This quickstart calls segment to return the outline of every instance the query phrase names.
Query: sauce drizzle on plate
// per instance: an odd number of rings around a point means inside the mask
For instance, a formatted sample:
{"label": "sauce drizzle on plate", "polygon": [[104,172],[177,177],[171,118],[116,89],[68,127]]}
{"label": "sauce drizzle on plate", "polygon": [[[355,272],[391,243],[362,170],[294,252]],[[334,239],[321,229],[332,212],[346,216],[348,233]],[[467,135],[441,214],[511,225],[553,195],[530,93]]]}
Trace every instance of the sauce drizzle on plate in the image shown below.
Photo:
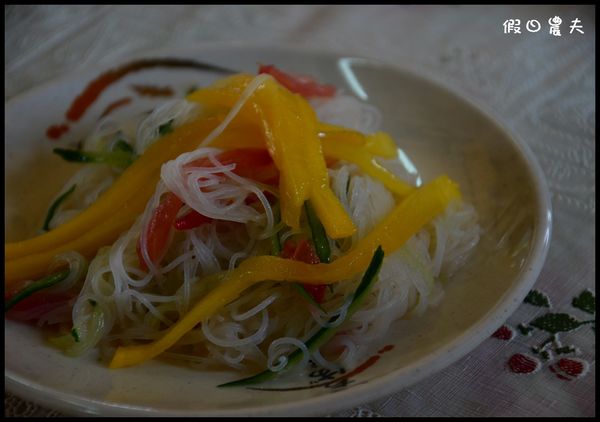
{"label": "sauce drizzle on plate", "polygon": [[[219,73],[232,74],[237,72],[230,69],[214,65],[204,63],[189,59],[171,58],[157,58],[155,59],[140,59],[107,71],[103,73],[90,82],[82,92],[74,99],[65,115],[67,119],[72,122],[78,121],[92,105],[106,88],[129,74],[146,69],[162,67],[169,68],[188,68]],[[46,132],[47,137],[54,140],[58,139],[69,130],[68,124],[51,125]]]}

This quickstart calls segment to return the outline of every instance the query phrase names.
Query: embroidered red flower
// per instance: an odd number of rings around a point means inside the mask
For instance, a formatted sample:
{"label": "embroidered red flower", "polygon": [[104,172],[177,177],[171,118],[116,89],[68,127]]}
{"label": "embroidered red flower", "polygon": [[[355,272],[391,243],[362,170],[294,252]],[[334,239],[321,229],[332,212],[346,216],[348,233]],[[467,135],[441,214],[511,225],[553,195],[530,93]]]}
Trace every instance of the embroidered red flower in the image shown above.
{"label": "embroidered red flower", "polygon": [[[511,356],[507,362],[507,368],[514,374],[532,374],[546,366],[557,378],[568,381],[583,377],[587,374],[590,364],[582,359],[560,357],[569,354],[580,353],[578,348],[572,344],[563,345],[559,337],[560,334],[573,331],[589,324],[595,333],[595,319],[586,316],[582,317],[582,312],[591,316],[595,316],[595,294],[590,290],[585,290],[571,300],[571,306],[579,311],[574,315],[564,312],[547,312],[526,323],[519,323],[516,330],[504,324],[491,336],[497,339],[508,341],[512,339],[517,332],[525,336],[531,336],[531,332],[538,332],[545,333],[544,337],[537,337],[544,340],[539,344],[529,348],[536,357],[518,353]],[[552,308],[549,298],[543,293],[532,289],[524,300],[525,303],[542,308]]]}
{"label": "embroidered red flower", "polygon": [[589,368],[589,364],[585,361],[579,359],[567,358],[562,358],[557,362],[549,366],[550,371],[556,374],[556,376],[560,379],[569,381],[580,377],[584,376]]}
{"label": "embroidered red flower", "polygon": [[522,354],[514,354],[508,361],[508,365],[510,370],[514,373],[523,374],[527,374],[532,373],[538,370],[541,366],[540,361],[530,356]]}
{"label": "embroidered red flower", "polygon": [[509,327],[505,325],[503,325],[497,330],[492,334],[492,337],[502,340],[504,340],[509,341],[513,339],[515,335],[514,331]]}

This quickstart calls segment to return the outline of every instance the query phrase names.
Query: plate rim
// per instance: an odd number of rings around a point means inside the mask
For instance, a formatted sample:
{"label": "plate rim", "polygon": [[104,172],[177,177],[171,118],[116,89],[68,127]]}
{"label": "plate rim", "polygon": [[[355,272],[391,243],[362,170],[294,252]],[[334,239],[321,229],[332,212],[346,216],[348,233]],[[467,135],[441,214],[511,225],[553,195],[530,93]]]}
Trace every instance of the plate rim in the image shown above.
{"label": "plate rim", "polygon": [[201,42],[192,46],[138,51],[127,57],[117,58],[95,68],[86,68],[44,82],[21,92],[5,101],[5,112],[16,102],[23,101],[54,85],[66,82],[70,79],[81,78],[88,80],[102,71],[136,58],[164,55],[176,56],[197,53],[208,50],[237,49],[266,49],[283,54],[293,52],[313,56],[359,59],[419,79],[444,91],[467,105],[503,133],[523,160],[534,189],[536,211],[532,247],[526,261],[526,265],[514,279],[510,287],[487,313],[460,335],[442,347],[411,364],[364,384],[331,394],[266,406],[224,410],[181,409],[168,409],[101,401],[52,389],[20,377],[5,367],[5,389],[22,398],[72,414],[81,415],[93,414],[139,416],[159,415],[166,416],[289,416],[289,412],[306,415],[330,413],[356,406],[399,391],[424,379],[451,365],[472,351],[494,332],[496,328],[514,313],[541,273],[549,249],[552,230],[552,206],[548,186],[540,165],[529,147],[517,133],[506,125],[499,112],[435,73],[420,66],[391,63],[385,60],[330,48],[317,48],[301,45],[278,43],[262,43],[239,41]]}

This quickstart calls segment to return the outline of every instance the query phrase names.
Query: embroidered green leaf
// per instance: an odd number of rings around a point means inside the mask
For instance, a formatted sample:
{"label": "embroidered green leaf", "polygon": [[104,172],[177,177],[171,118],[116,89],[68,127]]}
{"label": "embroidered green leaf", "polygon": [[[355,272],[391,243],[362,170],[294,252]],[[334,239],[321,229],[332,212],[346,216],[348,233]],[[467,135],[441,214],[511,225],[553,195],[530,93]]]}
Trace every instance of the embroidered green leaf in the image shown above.
{"label": "embroidered green leaf", "polygon": [[535,306],[544,307],[550,307],[550,303],[548,297],[542,293],[536,290],[531,290],[528,294],[524,300],[525,303],[531,304]]}
{"label": "embroidered green leaf", "polygon": [[538,328],[553,334],[570,331],[582,325],[582,323],[571,316],[563,313],[550,313],[537,318],[529,324],[532,326]]}
{"label": "embroidered green leaf", "polygon": [[570,346],[563,346],[565,347],[560,347],[554,350],[558,354],[565,354],[575,352],[576,350],[574,347]]}
{"label": "embroidered green leaf", "polygon": [[540,353],[540,357],[544,360],[549,360],[550,358],[550,353],[548,351],[544,351]]}
{"label": "embroidered green leaf", "polygon": [[582,292],[579,296],[574,298],[572,302],[572,306],[581,310],[588,313],[593,314],[595,313],[595,296],[591,291],[587,290]]}
{"label": "embroidered green leaf", "polygon": [[519,331],[522,335],[529,335],[530,332],[533,331],[533,328],[526,326],[523,324],[519,324],[517,327]]}

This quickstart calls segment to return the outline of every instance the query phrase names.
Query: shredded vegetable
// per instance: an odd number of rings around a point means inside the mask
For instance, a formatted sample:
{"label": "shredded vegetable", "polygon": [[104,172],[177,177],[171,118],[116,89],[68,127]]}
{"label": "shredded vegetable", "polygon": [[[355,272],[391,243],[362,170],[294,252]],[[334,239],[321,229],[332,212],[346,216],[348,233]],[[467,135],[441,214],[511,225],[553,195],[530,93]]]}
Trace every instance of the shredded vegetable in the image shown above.
{"label": "shredded vegetable", "polygon": [[[353,294],[346,316],[347,319],[354,313],[364,300],[366,295],[375,281],[383,261],[384,253],[380,246],[375,252],[371,261],[357,289]],[[306,347],[309,351],[313,352],[328,341],[336,332],[336,328],[321,328],[319,331],[306,341]],[[219,385],[219,387],[230,387],[250,385],[266,381],[278,375],[278,372],[267,370],[251,377]],[[302,350],[299,349],[283,359],[285,363],[280,370],[281,371],[289,368],[299,361],[302,355]]]}
{"label": "shredded vegetable", "polygon": [[90,152],[66,149],[56,148],[52,151],[68,162],[90,163],[104,163],[119,167],[127,167],[133,162],[134,158],[131,151],[122,150],[122,149],[110,152],[106,152],[102,153],[98,152]]}
{"label": "shredded vegetable", "polygon": [[61,271],[34,282],[28,285],[20,291],[9,298],[5,303],[5,312],[11,309],[15,305],[32,294],[36,292],[53,286],[67,278],[70,272],[69,270],[64,270],[66,271]]}
{"label": "shredded vegetable", "polygon": [[396,207],[369,235],[360,241],[352,251],[330,264],[317,264],[313,265],[271,256],[257,256],[244,261],[234,270],[223,276],[218,285],[199,302],[159,340],[149,345],[120,347],[111,361],[110,368],[116,368],[138,364],[156,356],[177,342],[182,336],[196,325],[214,314],[222,305],[236,299],[245,289],[262,280],[284,281],[293,280],[311,284],[328,284],[352,277],[366,268],[369,258],[379,244],[387,254],[396,250],[425,224],[443,211],[450,201],[461,197],[455,184],[446,177],[441,177],[419,189]]}
{"label": "shredded vegetable", "polygon": [[237,74],[189,92],[185,99],[170,100],[154,110],[119,122],[116,112],[104,117],[77,150],[55,149],[63,159],[82,163],[48,210],[42,236],[5,244],[5,317],[55,327],[49,343],[70,356],[80,356],[97,347],[110,369],[138,365],[155,358],[183,361],[196,368],[230,368],[244,375],[222,387],[250,385],[308,365],[309,360],[326,368],[355,368],[372,345],[388,335],[391,324],[402,317],[421,315],[444,298],[442,283],[467,262],[479,239],[476,210],[463,202],[459,186],[443,173],[417,188],[385,164],[398,158],[396,142],[380,128],[382,120],[376,108],[309,77],[296,76],[271,65],[263,65],[257,75]]}
{"label": "shredded vegetable", "polygon": [[59,196],[51,205],[47,213],[43,226],[43,230],[47,231],[51,230],[49,226],[56,211],[59,206],[75,191],[76,185],[74,184],[73,186]]}
{"label": "shredded vegetable", "polygon": [[[280,195],[282,219],[286,225],[298,229],[301,209],[306,200],[311,199],[316,212],[330,237],[337,238],[348,236],[354,232],[355,227],[329,188],[327,170],[318,137],[316,115],[308,103],[300,97],[292,94],[280,86],[271,78],[266,78],[260,87],[242,108],[238,117],[244,120],[248,119],[261,127],[265,135],[266,147],[280,171]],[[188,96],[189,101],[198,101],[208,107],[220,106],[233,107],[241,91],[249,85],[252,78],[246,75],[236,75],[210,89],[200,90]]]}

